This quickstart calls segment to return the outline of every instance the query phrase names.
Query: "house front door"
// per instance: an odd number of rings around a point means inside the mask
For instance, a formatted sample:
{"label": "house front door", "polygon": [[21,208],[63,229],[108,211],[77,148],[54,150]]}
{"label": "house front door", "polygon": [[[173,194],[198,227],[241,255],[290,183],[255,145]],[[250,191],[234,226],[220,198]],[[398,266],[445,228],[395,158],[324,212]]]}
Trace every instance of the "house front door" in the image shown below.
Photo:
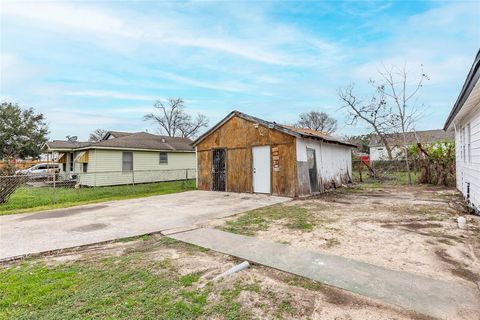
{"label": "house front door", "polygon": [[307,148],[307,159],[309,175],[311,193],[314,193],[319,192],[317,174],[317,168],[315,150],[313,149]]}
{"label": "house front door", "polygon": [[212,191],[226,191],[226,149],[214,149],[212,152]]}
{"label": "house front door", "polygon": [[270,163],[271,165],[270,156],[270,146],[257,146],[252,148],[253,160],[253,191],[256,193],[271,193],[271,188],[270,183],[271,179],[270,175],[271,171]]}

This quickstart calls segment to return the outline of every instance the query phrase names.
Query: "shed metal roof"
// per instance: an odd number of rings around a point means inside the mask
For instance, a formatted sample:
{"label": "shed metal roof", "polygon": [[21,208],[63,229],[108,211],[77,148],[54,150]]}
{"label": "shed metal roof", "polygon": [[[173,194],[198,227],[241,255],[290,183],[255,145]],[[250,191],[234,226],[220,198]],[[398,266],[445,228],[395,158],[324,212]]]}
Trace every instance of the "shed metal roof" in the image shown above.
{"label": "shed metal roof", "polygon": [[202,141],[209,135],[216,130],[233,117],[237,116],[248,121],[260,124],[271,129],[277,130],[282,132],[296,137],[309,138],[315,139],[323,141],[327,143],[332,143],[346,146],[356,148],[356,145],[350,143],[333,137],[325,133],[309,129],[298,128],[290,126],[278,124],[275,122],[271,122],[234,110],[214,126],[207,131],[193,142],[193,146],[197,145]]}

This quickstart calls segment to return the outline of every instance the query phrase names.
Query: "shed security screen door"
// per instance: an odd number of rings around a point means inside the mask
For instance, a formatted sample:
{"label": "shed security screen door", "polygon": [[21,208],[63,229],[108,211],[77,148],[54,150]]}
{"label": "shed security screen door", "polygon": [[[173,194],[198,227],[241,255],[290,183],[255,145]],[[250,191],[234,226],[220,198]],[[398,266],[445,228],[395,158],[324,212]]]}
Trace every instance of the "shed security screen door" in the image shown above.
{"label": "shed security screen door", "polygon": [[226,149],[216,149],[212,151],[212,191],[226,191]]}

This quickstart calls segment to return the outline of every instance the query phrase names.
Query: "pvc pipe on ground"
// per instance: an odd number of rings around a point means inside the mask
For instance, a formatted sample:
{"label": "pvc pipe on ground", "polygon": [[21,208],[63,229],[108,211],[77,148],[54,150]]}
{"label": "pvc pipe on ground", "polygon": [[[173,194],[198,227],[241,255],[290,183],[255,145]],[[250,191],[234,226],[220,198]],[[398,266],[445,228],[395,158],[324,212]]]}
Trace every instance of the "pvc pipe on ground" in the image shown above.
{"label": "pvc pipe on ground", "polygon": [[240,271],[246,269],[250,267],[250,265],[248,261],[244,261],[244,262],[234,266],[221,274],[212,279],[212,281],[214,281],[230,275]]}
{"label": "pvc pipe on ground", "polygon": [[466,221],[465,217],[461,216],[457,218],[458,227],[461,229],[464,229],[465,227]]}

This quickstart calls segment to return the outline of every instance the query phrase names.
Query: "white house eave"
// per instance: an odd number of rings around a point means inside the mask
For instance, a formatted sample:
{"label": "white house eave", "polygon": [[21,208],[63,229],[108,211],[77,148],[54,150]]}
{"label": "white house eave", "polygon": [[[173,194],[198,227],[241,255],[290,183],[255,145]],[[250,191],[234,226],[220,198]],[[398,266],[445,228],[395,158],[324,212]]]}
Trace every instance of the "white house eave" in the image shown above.
{"label": "white house eave", "polygon": [[455,124],[462,123],[462,120],[467,117],[475,111],[477,111],[480,107],[480,79],[476,84],[474,88],[465,102],[460,110],[455,116],[447,128],[447,130],[453,130]]}

